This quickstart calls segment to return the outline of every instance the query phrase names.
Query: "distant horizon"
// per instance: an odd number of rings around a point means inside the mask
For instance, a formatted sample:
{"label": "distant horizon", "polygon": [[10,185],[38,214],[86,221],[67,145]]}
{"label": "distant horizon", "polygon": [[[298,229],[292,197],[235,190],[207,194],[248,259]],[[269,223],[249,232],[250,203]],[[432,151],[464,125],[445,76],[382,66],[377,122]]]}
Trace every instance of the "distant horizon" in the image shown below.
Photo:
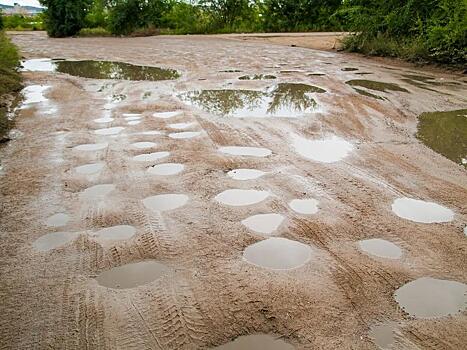
{"label": "distant horizon", "polygon": [[16,3],[20,4],[22,6],[29,6],[42,8],[44,6],[41,6],[38,0],[0,0],[0,4],[3,5],[7,5],[12,6]]}

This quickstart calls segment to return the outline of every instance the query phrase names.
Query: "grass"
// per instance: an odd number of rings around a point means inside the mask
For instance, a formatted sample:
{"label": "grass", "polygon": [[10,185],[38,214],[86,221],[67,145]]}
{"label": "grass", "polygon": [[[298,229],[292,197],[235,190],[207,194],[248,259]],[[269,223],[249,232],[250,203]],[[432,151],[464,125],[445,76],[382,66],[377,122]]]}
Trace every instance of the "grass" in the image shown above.
{"label": "grass", "polygon": [[106,29],[101,27],[96,27],[98,28],[85,28],[81,29],[78,35],[78,36],[83,37],[108,37],[113,35]]}

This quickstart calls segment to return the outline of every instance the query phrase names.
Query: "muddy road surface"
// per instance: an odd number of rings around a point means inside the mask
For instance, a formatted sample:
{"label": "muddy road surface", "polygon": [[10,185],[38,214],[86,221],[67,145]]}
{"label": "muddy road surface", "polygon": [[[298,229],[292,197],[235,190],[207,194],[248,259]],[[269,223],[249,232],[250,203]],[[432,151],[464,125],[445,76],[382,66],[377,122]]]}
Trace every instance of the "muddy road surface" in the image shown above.
{"label": "muddy road surface", "polygon": [[[467,274],[467,179],[463,156],[450,159],[428,147],[416,137],[418,115],[429,112],[467,109],[466,80],[462,75],[385,64],[351,55],[213,36],[48,39],[43,32],[11,34],[26,59],[56,59],[25,62],[25,101],[18,111],[12,141],[0,147],[1,234],[0,255],[0,349],[258,349],[462,349],[467,342],[466,292]],[[158,72],[128,65],[91,61],[109,61],[163,68]],[[442,132],[463,132],[460,126]],[[467,112],[455,112],[461,122]]]}

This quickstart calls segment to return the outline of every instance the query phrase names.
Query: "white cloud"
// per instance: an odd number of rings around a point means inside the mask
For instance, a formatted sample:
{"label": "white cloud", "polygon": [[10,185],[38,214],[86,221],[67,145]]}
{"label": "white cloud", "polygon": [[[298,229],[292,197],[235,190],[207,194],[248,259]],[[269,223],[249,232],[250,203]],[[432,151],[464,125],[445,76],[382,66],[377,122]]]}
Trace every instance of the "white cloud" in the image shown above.
{"label": "white cloud", "polygon": [[42,7],[39,2],[38,0],[0,0],[0,4],[9,5],[14,5],[14,3],[18,3],[23,6],[29,6]]}

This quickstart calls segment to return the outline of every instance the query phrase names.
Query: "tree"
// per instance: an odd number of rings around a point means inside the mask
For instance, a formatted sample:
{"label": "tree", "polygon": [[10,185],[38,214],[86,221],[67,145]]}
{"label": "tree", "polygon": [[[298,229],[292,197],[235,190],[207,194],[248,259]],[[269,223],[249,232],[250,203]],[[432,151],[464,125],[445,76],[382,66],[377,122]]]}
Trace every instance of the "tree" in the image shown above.
{"label": "tree", "polygon": [[0,30],[3,30],[4,26],[3,21],[3,14],[1,10],[0,11]]}
{"label": "tree", "polygon": [[40,0],[41,4],[46,7],[45,13],[46,23],[46,28],[49,36],[54,37],[63,37],[72,36],[76,34],[84,27],[86,15],[92,4],[93,0],[75,0],[71,1],[67,0]]}

